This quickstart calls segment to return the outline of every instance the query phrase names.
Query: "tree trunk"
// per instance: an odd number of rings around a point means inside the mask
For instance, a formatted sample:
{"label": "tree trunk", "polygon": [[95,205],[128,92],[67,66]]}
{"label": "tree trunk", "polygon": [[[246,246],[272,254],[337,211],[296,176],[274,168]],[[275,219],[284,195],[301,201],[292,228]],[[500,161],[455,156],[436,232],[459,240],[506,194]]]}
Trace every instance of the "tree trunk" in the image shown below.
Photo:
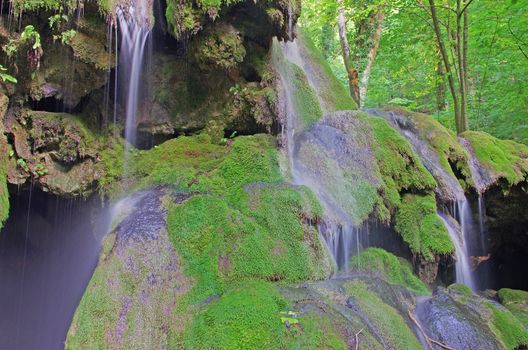
{"label": "tree trunk", "polygon": [[438,51],[437,72],[437,80],[438,78],[437,85],[437,107],[438,111],[444,111],[446,108],[446,102],[445,71],[440,51]]}
{"label": "tree trunk", "polygon": [[464,19],[463,32],[463,44],[462,51],[463,49],[462,57],[463,75],[463,79],[465,98],[465,104],[463,112],[463,119],[464,129],[468,130],[467,112],[468,90],[469,90],[468,83],[468,35],[469,35],[468,31],[469,27],[468,18],[468,4],[466,4],[463,11],[464,11],[463,15]]}
{"label": "tree trunk", "polygon": [[359,107],[360,105],[359,82],[359,77],[357,68],[355,68],[351,57],[350,49],[347,37],[346,25],[346,21],[344,11],[344,4],[343,0],[339,0],[338,7],[338,20],[339,34],[342,53],[344,63],[349,83],[350,94]]}
{"label": "tree trunk", "polygon": [[436,5],[434,0],[428,0],[430,7],[430,14],[433,22],[433,26],[445,68],[448,79],[449,86],[453,100],[455,117],[456,125],[458,133],[462,133],[465,129],[463,125],[461,115],[460,104],[453,74],[447,51],[442,35],[439,22],[436,11]]}
{"label": "tree trunk", "polygon": [[367,64],[364,71],[362,75],[360,89],[360,98],[361,106],[364,106],[367,94],[369,81],[370,77],[377,53],[380,44],[383,26],[384,18],[384,8],[380,7],[375,17],[376,28],[372,36],[372,45],[369,52],[367,60]]}
{"label": "tree trunk", "polygon": [[465,30],[467,29],[465,22],[463,30],[464,15],[462,14],[463,0],[457,0],[457,10],[456,47],[456,51],[458,63],[458,72],[460,99],[460,112],[459,119],[457,119],[457,132],[461,133],[467,130],[467,120],[466,116],[467,106],[467,86],[465,68],[465,53],[466,47],[465,39],[466,35]]}

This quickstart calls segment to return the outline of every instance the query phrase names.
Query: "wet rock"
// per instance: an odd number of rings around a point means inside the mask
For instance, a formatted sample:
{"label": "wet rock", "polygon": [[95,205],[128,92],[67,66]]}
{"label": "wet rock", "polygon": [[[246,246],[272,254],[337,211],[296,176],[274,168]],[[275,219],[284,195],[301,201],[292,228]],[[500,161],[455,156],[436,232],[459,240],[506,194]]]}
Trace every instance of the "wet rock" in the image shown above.
{"label": "wet rock", "polygon": [[165,226],[166,211],[161,202],[163,197],[171,194],[160,187],[135,194],[121,201],[115,214],[115,219],[122,218],[116,229],[104,239],[102,252],[95,272],[75,314],[66,341],[66,349],[91,348],[101,348],[124,349],[132,348],[151,349],[162,349],[171,347],[175,330],[181,329],[185,320],[176,310],[179,297],[189,290],[190,282],[188,278],[183,276],[179,258],[169,240]]}
{"label": "wet rock", "polygon": [[[495,301],[475,294],[468,287],[461,285],[453,285],[448,288],[439,288],[433,297],[420,303],[417,308],[417,315],[428,336],[456,349],[513,349],[528,343],[528,333],[514,316],[504,307]],[[437,345],[434,349],[442,349]]]}

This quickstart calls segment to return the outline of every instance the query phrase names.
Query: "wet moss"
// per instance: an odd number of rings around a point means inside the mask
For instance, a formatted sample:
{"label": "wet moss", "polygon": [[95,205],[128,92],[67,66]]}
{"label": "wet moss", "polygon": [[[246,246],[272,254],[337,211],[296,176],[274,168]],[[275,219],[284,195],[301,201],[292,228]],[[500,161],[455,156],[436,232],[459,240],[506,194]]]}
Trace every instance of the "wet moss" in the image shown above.
{"label": "wet moss", "polygon": [[519,348],[519,347],[528,345],[528,331],[519,321],[514,315],[504,308],[499,308],[491,303],[485,304],[492,313],[492,317],[490,321],[490,327],[493,333],[496,335],[498,340],[502,343],[505,349],[511,350]]}
{"label": "wet moss", "polygon": [[438,162],[444,171],[459,181],[463,189],[466,189],[473,184],[471,173],[468,163],[469,157],[467,152],[459,142],[457,137],[453,131],[446,128],[439,122],[431,116],[424,114],[411,112],[401,108],[389,108],[407,117],[414,125],[417,131],[419,138],[427,143],[435,152],[438,157]]}
{"label": "wet moss", "polygon": [[302,69],[298,66],[289,62],[285,62],[289,67],[290,77],[288,78],[292,80],[294,90],[292,91],[293,99],[293,103],[295,110],[298,115],[299,119],[302,123],[300,126],[301,130],[305,130],[310,126],[318,121],[322,117],[323,113],[319,101],[318,96],[310,85]]}
{"label": "wet moss", "polygon": [[282,326],[280,322],[280,312],[285,308],[285,302],[272,284],[259,281],[253,281],[241,284],[232,288],[217,300],[208,305],[203,312],[196,317],[185,334],[185,348],[192,349],[245,349],[256,348],[279,349],[282,337]]}
{"label": "wet moss", "polygon": [[285,340],[285,349],[332,349],[336,350],[341,349],[347,349],[347,343],[343,336],[335,326],[328,315],[321,315],[309,314],[307,315],[300,315],[298,318],[299,323],[297,325],[293,325],[289,331],[286,331]]}
{"label": "wet moss", "polygon": [[452,253],[454,249],[447,230],[437,213],[436,201],[433,195],[423,195],[405,194],[402,199],[402,203],[396,214],[395,221],[395,229],[402,237],[413,253],[419,254],[427,260],[432,261],[436,255],[443,255]]}
{"label": "wet moss", "polygon": [[469,141],[479,162],[489,173],[492,180],[505,179],[510,187],[524,181],[528,178],[528,147],[510,140],[501,140],[483,132],[469,131],[462,134],[462,136]]}
{"label": "wet moss", "polygon": [[355,280],[346,283],[344,287],[347,293],[353,300],[353,301],[366,316],[377,328],[376,334],[383,339],[382,343],[387,347],[398,349],[422,349],[420,343],[407,324],[404,318],[398,312],[398,311],[389,305],[384,303],[382,299],[377,295],[375,291],[369,289],[365,282],[359,280]]}
{"label": "wet moss", "polygon": [[351,97],[349,92],[335,76],[332,70],[327,62],[311,40],[302,30],[298,30],[298,36],[299,48],[301,53],[309,64],[311,73],[313,74],[317,84],[317,90],[321,95],[319,96],[323,105],[323,110],[327,112],[350,110],[358,110],[357,105]]}
{"label": "wet moss", "polygon": [[379,248],[368,248],[356,256],[352,257],[350,266],[359,271],[369,273],[379,277],[391,284],[402,286],[419,295],[427,295],[431,293],[426,285],[417,277],[412,273],[412,266],[404,258],[399,258],[388,252]]}
{"label": "wet moss", "polygon": [[246,53],[240,33],[232,26],[225,24],[220,24],[213,27],[211,27],[198,38],[194,54],[196,59],[205,70],[210,67],[228,70],[234,68],[238,65],[243,62]]}
{"label": "wet moss", "polygon": [[501,304],[505,306],[524,326],[528,333],[528,292],[519,290],[515,290],[507,288],[503,288],[498,291],[498,294]]}
{"label": "wet moss", "polygon": [[412,149],[409,143],[383,119],[378,117],[370,117],[367,120],[371,128],[373,140],[372,145],[383,184],[381,190],[382,199],[378,204],[378,217],[383,221],[388,222],[391,214],[401,205],[401,193],[409,192],[418,193],[425,193],[430,192],[435,188],[436,184],[435,180],[423,165]]}

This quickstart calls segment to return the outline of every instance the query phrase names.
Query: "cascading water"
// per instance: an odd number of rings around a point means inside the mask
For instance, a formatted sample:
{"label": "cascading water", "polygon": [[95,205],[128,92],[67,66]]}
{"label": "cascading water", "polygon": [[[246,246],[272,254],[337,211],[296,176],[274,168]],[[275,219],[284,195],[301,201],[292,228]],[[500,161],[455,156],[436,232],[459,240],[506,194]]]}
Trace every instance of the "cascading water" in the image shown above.
{"label": "cascading water", "polygon": [[121,37],[119,65],[120,69],[119,86],[124,96],[125,120],[125,136],[128,146],[136,144],[137,138],[137,131],[138,117],[141,98],[141,88],[143,84],[143,74],[145,50],[146,45],[150,32],[148,21],[148,16],[140,5],[138,14],[133,7],[129,8],[127,13],[120,9],[117,12]]}
{"label": "cascading water", "polygon": [[470,264],[469,258],[467,254],[467,248],[465,244],[464,235],[462,231],[457,229],[456,224],[453,219],[441,213],[438,214],[442,219],[452,241],[455,247],[455,254],[456,262],[455,266],[456,272],[456,282],[464,284],[473,289],[475,289],[475,285],[472,274]]}
{"label": "cascading water", "polygon": [[[325,212],[324,222],[319,225],[319,232],[324,239],[338,271],[348,272],[348,265],[351,256],[358,253],[361,247],[361,243],[367,234],[365,229],[356,227],[351,219],[335,202],[323,184],[312,176],[307,175],[305,169],[309,167],[299,155],[300,139],[306,137],[306,133],[311,126],[302,117],[296,107],[293,65],[301,69],[319,101],[323,114],[332,112],[325,107],[325,103],[319,94],[317,79],[313,76],[308,68],[309,64],[305,60],[300,51],[297,40],[281,43],[276,42],[275,47],[273,61],[281,80],[283,90],[282,92],[286,119],[283,123],[282,140],[288,154],[292,183],[296,185],[304,185],[312,189],[322,204]],[[329,132],[327,139],[333,139],[332,130],[325,129]],[[337,141],[331,148],[339,149],[340,145]],[[293,37],[293,28],[289,28],[290,37]],[[325,137],[323,132],[318,135]]]}
{"label": "cascading water", "polygon": [[[463,189],[457,179],[452,176],[439,164],[438,157],[426,142],[422,141],[412,129],[411,122],[408,121],[406,117],[390,111],[386,112],[375,110],[367,110],[370,114],[383,117],[388,120],[395,129],[410,142],[413,149],[420,158],[423,164],[435,178],[439,184],[437,191],[442,199],[447,202],[452,202],[453,206],[450,211],[451,216],[457,220],[460,226],[460,233],[455,230],[449,220],[446,220],[447,215],[443,213],[439,214],[445,223],[456,250],[455,254],[456,260],[456,282],[465,284],[473,289],[477,289],[477,284],[472,269],[470,257],[472,253],[480,252],[479,248],[469,242],[480,242],[482,222],[477,228],[473,219],[473,213],[471,209],[470,203]],[[472,173],[475,173],[472,167]]]}

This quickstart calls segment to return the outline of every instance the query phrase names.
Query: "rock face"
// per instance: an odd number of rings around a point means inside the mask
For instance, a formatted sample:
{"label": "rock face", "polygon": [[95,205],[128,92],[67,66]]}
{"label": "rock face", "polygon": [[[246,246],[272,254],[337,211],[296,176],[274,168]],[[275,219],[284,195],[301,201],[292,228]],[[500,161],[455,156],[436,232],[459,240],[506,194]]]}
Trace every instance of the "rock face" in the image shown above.
{"label": "rock face", "polygon": [[110,154],[104,150],[105,142],[87,128],[84,123],[79,117],[64,113],[40,112],[23,109],[11,109],[6,117],[5,126],[5,132],[12,143],[13,147],[9,162],[7,179],[10,183],[20,185],[31,179],[45,191],[64,196],[80,196],[89,194],[95,189],[97,184],[106,174],[107,170],[102,158],[103,154],[110,159]]}
{"label": "rock face", "polygon": [[[164,196],[173,196],[170,192],[160,188],[134,194],[118,203],[116,217],[125,216],[111,234],[106,237],[103,243],[103,251],[99,260],[99,265],[80,303],[71,325],[65,349],[94,348],[119,349],[131,348],[156,349],[168,348],[175,329],[183,326],[184,321],[176,316],[177,299],[189,290],[190,280],[183,275],[179,258],[168,238],[165,226],[166,211],[161,202]],[[175,201],[181,201],[188,197],[175,195]]]}
{"label": "rock face", "polygon": [[[418,307],[417,311],[421,323],[429,336],[455,349],[514,349],[528,343],[528,333],[516,317],[502,305],[495,301],[472,293],[467,287],[460,285],[453,285],[446,289],[442,288],[431,298],[421,303]],[[435,349],[442,349],[436,345]]]}

